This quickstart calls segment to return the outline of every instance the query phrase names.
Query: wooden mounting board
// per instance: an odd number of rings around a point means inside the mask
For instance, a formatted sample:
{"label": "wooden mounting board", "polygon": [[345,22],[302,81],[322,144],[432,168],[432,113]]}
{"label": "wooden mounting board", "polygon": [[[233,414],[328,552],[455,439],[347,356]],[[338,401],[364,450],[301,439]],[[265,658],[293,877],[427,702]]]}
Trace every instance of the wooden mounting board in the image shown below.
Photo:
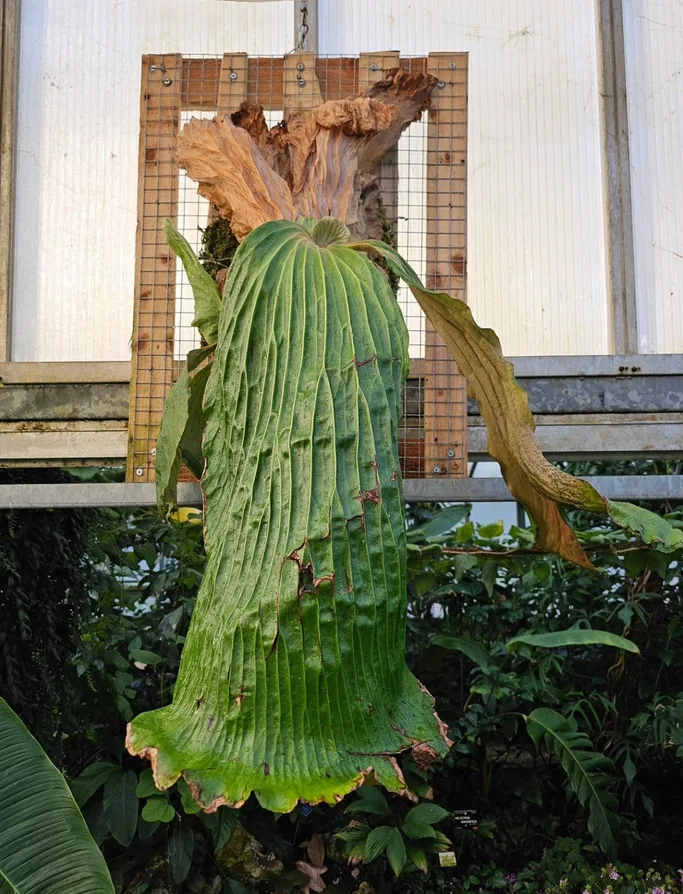
{"label": "wooden mounting board", "polygon": [[[280,58],[227,54],[220,58],[184,58],[176,54],[143,56],[142,71],[136,278],[127,475],[129,481],[153,481],[155,445],[164,399],[181,366],[174,357],[176,261],[163,236],[163,220],[178,218],[178,186],[177,143],[182,112],[232,113],[245,100],[285,113],[357,94],[398,64],[410,72],[432,72],[444,86],[435,89],[428,117],[425,182],[426,230],[425,257],[428,287],[446,289],[464,299],[466,278],[466,206],[467,54],[431,54],[427,57],[401,57],[395,50],[350,57],[326,58],[303,52]],[[426,326],[424,356],[413,363],[413,374],[424,388],[423,417],[424,439],[400,441],[404,471],[411,476],[460,476],[467,475],[467,404],[465,383],[434,332]],[[382,162],[380,184],[389,220],[397,219],[399,179],[395,152]]]}

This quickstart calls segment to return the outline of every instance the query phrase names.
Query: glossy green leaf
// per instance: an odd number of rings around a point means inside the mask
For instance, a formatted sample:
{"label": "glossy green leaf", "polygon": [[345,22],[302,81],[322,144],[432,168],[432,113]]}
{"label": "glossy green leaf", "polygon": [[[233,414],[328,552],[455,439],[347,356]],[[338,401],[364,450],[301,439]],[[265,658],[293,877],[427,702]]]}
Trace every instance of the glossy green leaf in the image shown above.
{"label": "glossy green leaf", "polygon": [[631,641],[620,636],[605,631],[573,628],[569,630],[538,634],[527,634],[514,637],[506,645],[507,650],[511,652],[516,651],[522,644],[540,648],[560,648],[572,646],[605,645],[633,653],[640,654],[637,645]]}
{"label": "glossy green leaf", "polygon": [[172,821],[176,815],[174,809],[165,796],[161,795],[154,795],[148,798],[142,810],[142,818],[149,823],[168,823]]}
{"label": "glossy green leaf", "polygon": [[449,811],[436,804],[424,802],[412,808],[408,812],[406,816],[405,823],[410,820],[432,824],[438,823],[450,816]]}
{"label": "glossy green leaf", "polygon": [[190,469],[197,478],[201,476],[204,464],[201,446],[205,423],[203,408],[204,393],[210,370],[211,362],[200,369],[196,368],[214,352],[214,345],[190,352],[187,362],[179,378],[172,387],[166,399],[156,447],[156,462],[155,469],[157,500],[160,507],[176,504],[177,480],[183,461],[187,462]]}
{"label": "glossy green leaf", "polygon": [[504,526],[503,522],[499,520],[499,521],[485,525],[479,526],[477,533],[480,538],[487,539],[494,539],[500,537],[504,532]]}
{"label": "glossy green leaf", "polygon": [[185,880],[191,868],[195,842],[192,830],[188,822],[179,817],[171,827],[168,839],[168,857],[169,867],[173,881],[179,884]]}
{"label": "glossy green leaf", "polygon": [[149,665],[156,665],[163,662],[164,659],[159,655],[148,650],[134,649],[129,652],[131,659],[142,664]]}
{"label": "glossy green leaf", "polygon": [[0,700],[0,891],[6,894],[114,894],[114,888],[104,860],[94,841],[62,775],[50,761],[38,743],[4,700]]}
{"label": "glossy green leaf", "polygon": [[452,651],[456,651],[460,652],[480,667],[484,669],[495,667],[497,664],[486,648],[479,643],[468,638],[439,635],[432,639],[433,644]]}
{"label": "glossy green leaf", "polygon": [[131,770],[126,771],[120,770],[108,777],[105,784],[103,798],[104,816],[111,834],[120,844],[126,847],[131,843],[137,826],[139,802],[136,792],[137,784],[137,775]]}
{"label": "glossy green leaf", "polygon": [[362,813],[379,816],[390,816],[391,812],[387,802],[380,788],[376,786],[366,785],[358,790],[356,799],[350,802],[346,808],[346,813],[351,814],[357,814]]}
{"label": "glossy green leaf", "polygon": [[175,253],[181,260],[192,289],[195,303],[195,316],[192,323],[199,331],[205,342],[210,345],[215,344],[217,338],[219,318],[221,303],[221,296],[216,283],[200,263],[193,250],[187,241],[176,229],[170,220],[166,220],[164,226],[166,237],[169,245]]}
{"label": "glossy green leaf", "polygon": [[136,791],[137,798],[145,798],[154,795],[159,794],[159,791],[154,783],[153,774],[151,769],[145,769],[140,775]]}
{"label": "glossy green leaf", "polygon": [[321,248],[302,224],[273,220],[246,236],[232,260],[223,300],[215,359],[204,396],[205,538],[208,563],[184,647],[172,705],[133,719],[127,740],[131,752],[155,756],[157,783],[165,789],[183,774],[206,809],[221,804],[240,806],[253,790],[262,805],[277,813],[289,812],[298,800],[335,803],[369,776],[392,791],[405,791],[405,783],[391,756],[416,746],[435,760],[448,750],[430,698],[405,666],[407,550],[398,444],[403,385],[409,368],[407,329],[386,277],[365,257],[326,231]]}
{"label": "glossy green leaf", "polygon": [[391,834],[396,828],[384,825],[371,830],[368,834],[364,846],[364,858],[366,862],[371,862],[379,857],[385,850],[390,839]]}
{"label": "glossy green leaf", "polygon": [[471,511],[471,506],[467,504],[452,506],[442,510],[432,517],[433,518],[417,531],[412,533],[421,535],[426,539],[445,535],[452,531],[459,524],[466,519]]}
{"label": "glossy green leaf", "polygon": [[80,775],[74,779],[70,781],[70,787],[77,805],[81,807],[89,800],[92,795],[104,785],[107,779],[111,774],[119,769],[118,765],[111,762],[95,762],[84,769]]}
{"label": "glossy green leaf", "polygon": [[392,828],[389,837],[386,848],[386,855],[390,866],[397,878],[402,873],[407,861],[407,854],[405,844],[402,836],[400,832],[397,828]]}
{"label": "glossy green leaf", "polygon": [[434,837],[435,831],[432,826],[427,822],[407,817],[401,825],[401,830],[406,837],[413,839],[428,839]]}

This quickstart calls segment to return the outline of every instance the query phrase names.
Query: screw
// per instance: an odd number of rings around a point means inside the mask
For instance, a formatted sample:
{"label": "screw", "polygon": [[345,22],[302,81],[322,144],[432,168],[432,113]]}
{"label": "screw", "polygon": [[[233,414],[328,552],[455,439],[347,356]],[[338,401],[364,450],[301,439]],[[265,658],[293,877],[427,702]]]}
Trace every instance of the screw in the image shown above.
{"label": "screw", "polygon": [[437,84],[438,89],[442,90],[445,88],[446,84],[445,82],[440,80]]}
{"label": "screw", "polygon": [[156,64],[155,66],[154,64],[150,66],[150,72],[154,73],[155,72],[159,69],[158,68]]}
{"label": "screw", "polygon": [[301,88],[305,86],[307,84],[306,83],[305,79],[302,78],[298,78],[297,81],[297,85]]}
{"label": "screw", "polygon": [[301,62],[299,62],[298,64],[297,62],[296,69],[298,71],[304,71],[305,69],[305,64]]}
{"label": "screw", "polygon": [[450,448],[447,452],[448,459],[449,458],[453,458],[455,455],[455,451],[451,449]]}
{"label": "screw", "polygon": [[435,466],[432,471],[433,474],[441,474],[442,470],[440,466]]}
{"label": "screw", "polygon": [[163,84],[166,86],[170,86],[172,83],[172,79],[168,78],[164,78],[163,80]]}
{"label": "screw", "polygon": [[231,71],[230,75],[230,79],[231,81],[235,81],[237,80],[239,76],[237,72],[235,71]]}
{"label": "screw", "polygon": [[150,451],[150,455],[153,456],[155,456],[157,451],[156,452],[156,448],[152,448]]}
{"label": "screw", "polygon": [[370,66],[370,70],[372,71],[376,71],[380,68],[379,67],[377,63],[372,63]]}
{"label": "screw", "polygon": [[457,69],[457,65],[455,62],[451,62],[450,64],[449,62],[449,69],[452,71]]}
{"label": "screw", "polygon": [[135,475],[138,477],[142,477],[144,473],[144,470],[141,468],[137,468],[135,471]]}

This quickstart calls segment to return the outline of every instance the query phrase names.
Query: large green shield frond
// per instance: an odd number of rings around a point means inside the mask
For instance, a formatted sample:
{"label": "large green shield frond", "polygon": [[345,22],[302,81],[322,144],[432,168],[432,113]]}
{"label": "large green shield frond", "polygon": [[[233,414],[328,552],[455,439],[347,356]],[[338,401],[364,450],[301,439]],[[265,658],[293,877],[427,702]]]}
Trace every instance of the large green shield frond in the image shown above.
{"label": "large green shield frond", "polygon": [[204,396],[206,427],[204,435],[207,568],[186,642],[172,705],[137,717],[129,728],[128,749],[152,759],[157,784],[165,789],[182,773],[205,810],[243,803],[253,790],[263,806],[279,813],[291,810],[298,801],[334,803],[370,775],[392,790],[406,791],[395,755],[410,748],[421,762],[445,754],[447,744],[431,698],[405,666],[406,588],[406,542],[397,432],[408,359],[406,326],[386,278],[366,256],[346,246],[347,230],[336,222],[274,221],[261,226],[246,237],[234,257],[222,303],[215,359]]}

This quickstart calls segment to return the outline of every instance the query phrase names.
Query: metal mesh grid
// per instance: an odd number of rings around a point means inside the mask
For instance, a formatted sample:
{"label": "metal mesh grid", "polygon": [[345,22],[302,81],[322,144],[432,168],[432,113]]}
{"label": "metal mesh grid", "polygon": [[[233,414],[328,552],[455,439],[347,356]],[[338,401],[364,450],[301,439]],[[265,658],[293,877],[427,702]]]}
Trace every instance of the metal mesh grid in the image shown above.
{"label": "metal mesh grid", "polygon": [[[193,326],[193,296],[181,265],[165,243],[163,220],[171,217],[196,251],[201,245],[201,232],[213,217],[209,203],[197,194],[195,184],[177,166],[177,133],[191,117],[210,117],[235,111],[244,100],[260,104],[271,127],[294,109],[312,107],[323,101],[353,96],[399,65],[410,72],[431,72],[438,80],[430,110],[404,132],[397,147],[381,164],[380,183],[387,223],[387,235],[430,288],[442,289],[464,299],[466,286],[467,54],[441,54],[403,59],[395,51],[348,57],[318,57],[306,52],[284,57],[249,57],[240,53],[222,57],[143,56],[139,177],[139,208],[128,480],[153,481],[155,445],[164,399],[188,351],[200,344]],[[407,288],[400,286],[397,296],[410,333],[411,374],[406,388],[399,448],[405,477],[456,477],[466,474],[466,384]]]}

